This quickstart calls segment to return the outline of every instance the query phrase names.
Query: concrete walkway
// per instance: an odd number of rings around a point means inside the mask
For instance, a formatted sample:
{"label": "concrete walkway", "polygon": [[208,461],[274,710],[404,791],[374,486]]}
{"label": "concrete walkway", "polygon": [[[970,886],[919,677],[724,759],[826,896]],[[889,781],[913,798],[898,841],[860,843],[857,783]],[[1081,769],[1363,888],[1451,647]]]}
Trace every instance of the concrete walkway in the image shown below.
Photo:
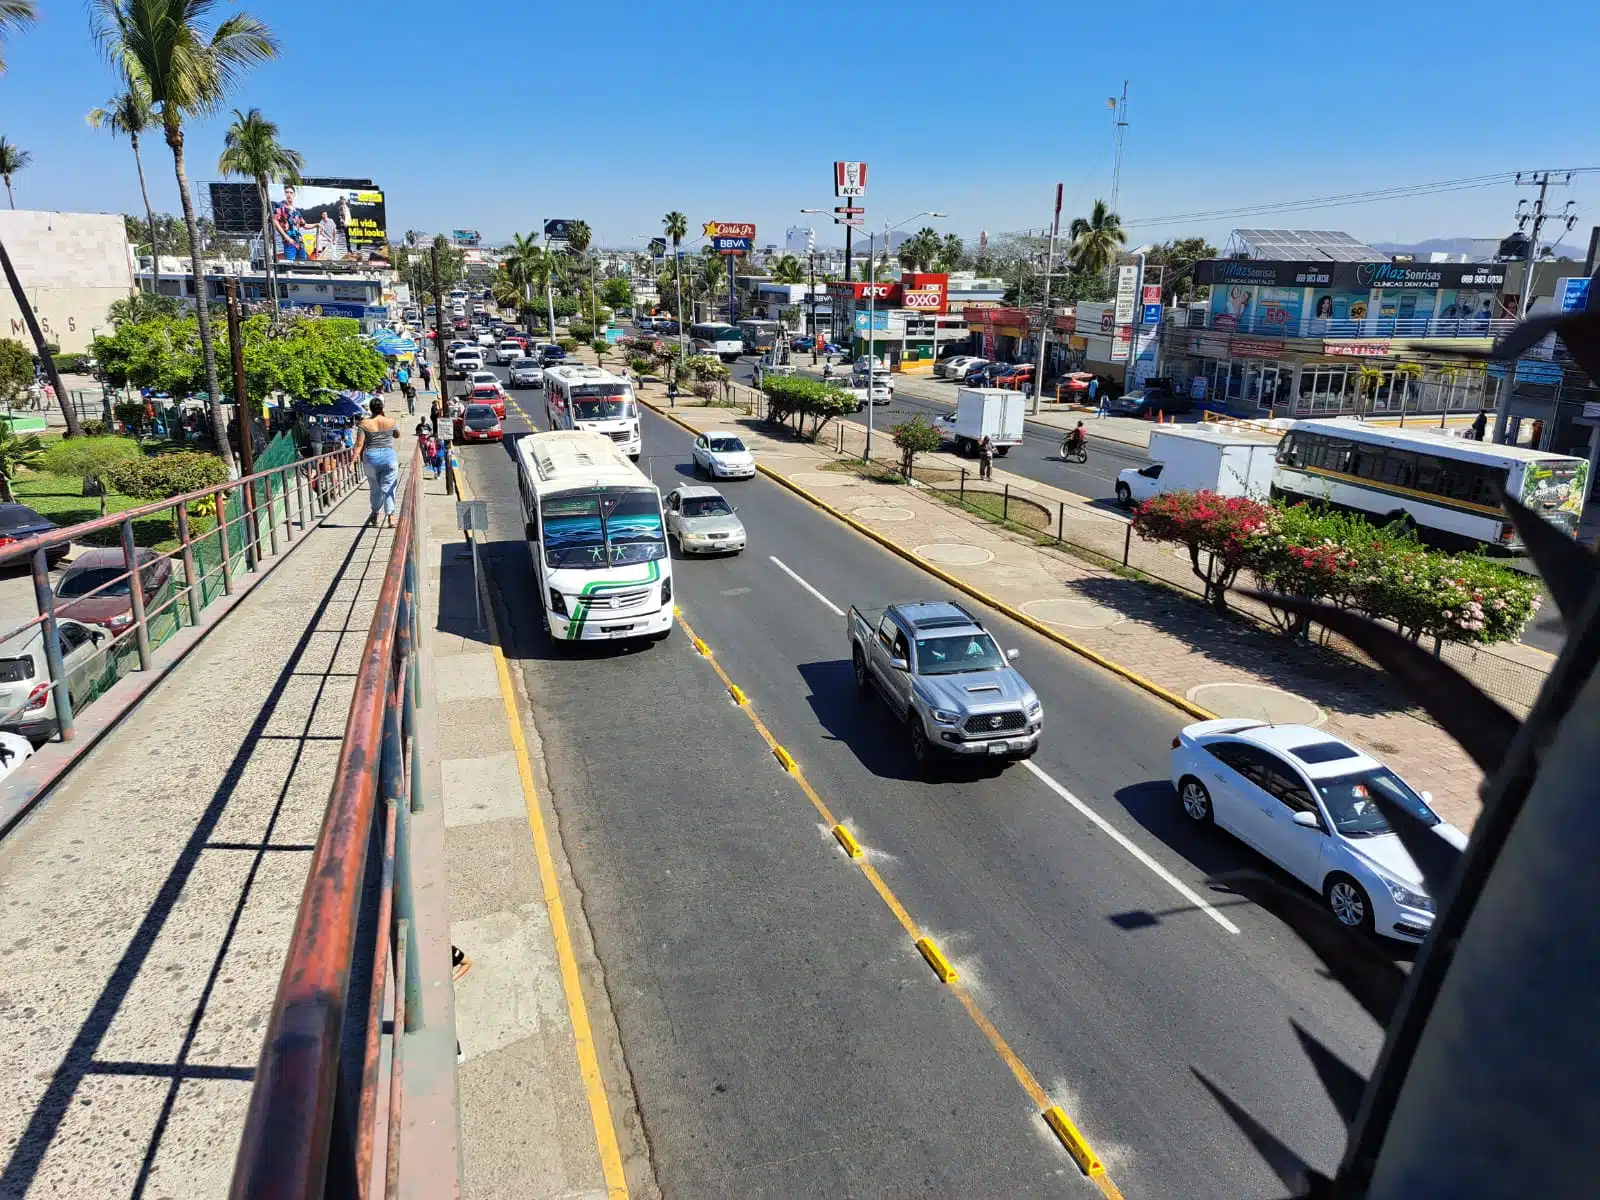
{"label": "concrete walkway", "polygon": [[0,1105],[5,1157],[0,1196],[98,1200],[129,1196],[218,1197],[227,1190],[266,1022],[342,740],[356,669],[388,557],[390,535],[365,530],[365,490],[348,497],[145,701],[0,843],[0,1054],[6,1086]]}

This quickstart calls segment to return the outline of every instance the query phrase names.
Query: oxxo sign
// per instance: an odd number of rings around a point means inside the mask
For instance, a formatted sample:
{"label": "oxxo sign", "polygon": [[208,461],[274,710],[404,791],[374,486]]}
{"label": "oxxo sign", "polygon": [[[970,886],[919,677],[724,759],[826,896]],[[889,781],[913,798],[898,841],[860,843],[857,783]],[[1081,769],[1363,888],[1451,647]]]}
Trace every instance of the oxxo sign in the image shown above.
{"label": "oxxo sign", "polygon": [[938,311],[942,306],[942,293],[935,288],[925,290],[909,290],[904,293],[903,304],[906,309],[928,311]]}

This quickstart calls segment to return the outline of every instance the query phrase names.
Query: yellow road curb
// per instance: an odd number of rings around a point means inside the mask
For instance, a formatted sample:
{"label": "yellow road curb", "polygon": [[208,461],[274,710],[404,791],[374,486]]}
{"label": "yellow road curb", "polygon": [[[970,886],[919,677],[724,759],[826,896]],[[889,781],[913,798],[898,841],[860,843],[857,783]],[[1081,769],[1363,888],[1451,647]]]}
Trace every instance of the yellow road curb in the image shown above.
{"label": "yellow road curb", "polygon": [[740,688],[736,685],[730,684],[728,688],[729,693],[735,704],[739,706],[745,705],[748,701],[746,696]]}
{"label": "yellow road curb", "polygon": [[860,858],[863,854],[862,847],[848,830],[841,824],[833,826],[832,834],[851,858]]}
{"label": "yellow road curb", "polygon": [[1105,1168],[1084,1137],[1059,1106],[1052,1106],[1043,1113],[1044,1119],[1086,1175],[1092,1178],[1105,1175]]}
{"label": "yellow road curb", "polygon": [[[1200,720],[1215,720],[1217,715],[1086,646],[1062,635],[1031,616],[930,563],[760,462],[756,468],[769,478],[888,550],[944,582],[1062,647],[1117,675],[1157,698]],[[698,435],[700,431],[671,412],[651,406],[653,410],[689,432]]]}
{"label": "yellow road curb", "polygon": [[796,762],[782,745],[773,745],[772,750],[774,756],[788,773],[794,774],[797,770]]}
{"label": "yellow road curb", "polygon": [[931,940],[925,936],[915,941],[915,946],[942,982],[950,983],[958,979],[958,974]]}

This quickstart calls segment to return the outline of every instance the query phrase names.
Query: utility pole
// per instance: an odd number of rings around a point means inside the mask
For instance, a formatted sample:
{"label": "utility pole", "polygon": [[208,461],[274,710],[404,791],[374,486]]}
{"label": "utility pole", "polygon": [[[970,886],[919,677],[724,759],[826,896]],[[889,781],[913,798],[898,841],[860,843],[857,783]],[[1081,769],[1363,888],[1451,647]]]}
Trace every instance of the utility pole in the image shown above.
{"label": "utility pole", "polygon": [[550,340],[553,344],[556,340],[556,329],[555,316],[553,308],[553,269],[550,259],[549,221],[545,222],[544,234],[546,262],[547,294],[547,316]]}
{"label": "utility pole", "polygon": [[812,355],[812,366],[816,365],[818,358],[818,344],[820,337],[817,325],[815,285],[816,281],[815,266],[815,251],[814,246],[808,246],[809,276],[809,295],[811,315]]}
{"label": "utility pole", "polygon": [[[253,425],[245,379],[238,284],[236,277],[227,277],[224,282],[226,297],[226,320],[232,359],[237,420],[240,436],[240,460],[242,477],[247,478],[254,474]],[[261,555],[259,520],[256,511],[255,483],[245,483],[242,492],[244,530],[249,559],[252,564],[258,563]],[[218,513],[219,524],[223,518],[225,506],[219,504]],[[228,551],[224,535],[224,554]]]}
{"label": "utility pole", "polygon": [[440,258],[438,241],[431,245],[431,264],[435,311],[436,352],[439,359],[437,401],[442,415],[447,411],[442,401],[448,392],[445,353],[446,343],[444,321],[444,294],[442,290]]}
{"label": "utility pole", "polygon": [[[852,240],[853,226],[846,223],[845,228],[844,271],[844,280],[850,283],[853,279],[852,270]],[[846,204],[853,203],[853,200],[847,200]]]}
{"label": "utility pole", "polygon": [[[866,442],[863,461],[870,463],[872,453],[875,369],[875,311],[876,279],[869,279],[868,294],[869,300],[867,398]],[[867,261],[870,269],[874,261],[875,235],[869,235],[869,256]],[[869,276],[876,274],[869,269]]]}
{"label": "utility pole", "polygon": [[[1530,209],[1526,200],[1518,202],[1516,217],[1518,227],[1528,238],[1524,261],[1524,275],[1520,291],[1517,320],[1527,320],[1530,305],[1535,264],[1539,259],[1543,228],[1548,220],[1563,222],[1562,234],[1571,230],[1577,219],[1574,202],[1569,200],[1560,213],[1552,214],[1546,208],[1548,189],[1552,186],[1570,186],[1573,173],[1567,172],[1558,177],[1556,172],[1547,171],[1518,172],[1515,181],[1517,186],[1536,187],[1539,194]],[[1497,443],[1504,443],[1509,419],[1509,401],[1515,378],[1515,368],[1502,383],[1497,398],[1493,440]]]}
{"label": "utility pole", "polygon": [[1108,98],[1108,104],[1113,114],[1114,148],[1114,163],[1110,207],[1110,212],[1117,213],[1125,131],[1127,127],[1127,95],[1128,81],[1125,79],[1120,100],[1114,97]]}
{"label": "utility pole", "polygon": [[1031,411],[1034,416],[1039,412],[1044,381],[1046,336],[1051,320],[1050,289],[1062,207],[1063,185],[1059,181],[1056,189],[1054,212],[1048,249],[1042,301],[1040,326],[1037,335],[1038,345]]}

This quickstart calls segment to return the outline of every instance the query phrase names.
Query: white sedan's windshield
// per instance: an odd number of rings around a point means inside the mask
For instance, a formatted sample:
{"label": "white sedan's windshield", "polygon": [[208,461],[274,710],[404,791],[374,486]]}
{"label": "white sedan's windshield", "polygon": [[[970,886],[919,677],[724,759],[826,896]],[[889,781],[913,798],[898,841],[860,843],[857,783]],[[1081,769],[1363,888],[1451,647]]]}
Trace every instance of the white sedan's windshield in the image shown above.
{"label": "white sedan's windshield", "polygon": [[1372,798],[1374,791],[1407,810],[1426,825],[1436,825],[1440,819],[1416,793],[1391,771],[1382,766],[1359,773],[1314,781],[1337,831],[1347,837],[1363,837],[1389,833],[1391,827]]}
{"label": "white sedan's windshield", "polygon": [[710,451],[717,453],[731,453],[744,452],[746,448],[741,439],[734,437],[723,437],[719,438],[712,438],[709,443]]}
{"label": "white sedan's windshield", "polygon": [[732,510],[725,499],[719,496],[714,497],[684,498],[682,505],[682,515],[687,518],[694,518],[731,515]]}

